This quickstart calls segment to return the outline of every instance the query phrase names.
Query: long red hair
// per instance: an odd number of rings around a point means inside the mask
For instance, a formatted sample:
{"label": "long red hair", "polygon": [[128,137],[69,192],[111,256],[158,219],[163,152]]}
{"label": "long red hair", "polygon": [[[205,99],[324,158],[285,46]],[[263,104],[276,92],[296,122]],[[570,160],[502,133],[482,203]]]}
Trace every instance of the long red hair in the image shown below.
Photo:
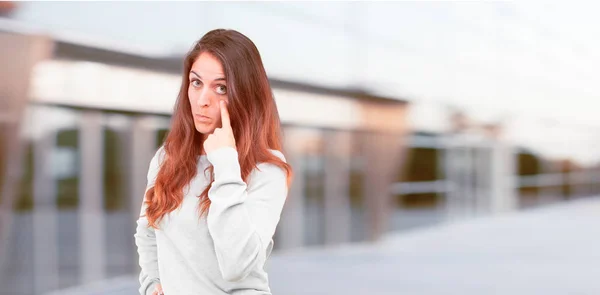
{"label": "long red hair", "polygon": [[[163,216],[179,207],[183,199],[183,188],[197,175],[197,161],[202,152],[203,137],[195,128],[188,93],[189,82],[188,77],[192,65],[201,53],[207,52],[219,59],[224,69],[228,92],[228,108],[238,153],[242,179],[246,182],[251,172],[260,163],[269,163],[279,166],[287,175],[288,187],[292,180],[292,167],[272,153],[269,149],[282,151],[282,136],[279,115],[269,82],[258,50],[252,41],[242,34],[234,30],[217,29],[209,32],[196,42],[184,59],[182,81],[171,122],[171,128],[164,143],[165,156],[155,180],[154,186],[148,190],[145,197],[147,219],[150,226],[156,228]],[[199,216],[204,215],[210,206],[208,195],[213,179],[213,166],[209,166],[211,182],[200,195]]]}

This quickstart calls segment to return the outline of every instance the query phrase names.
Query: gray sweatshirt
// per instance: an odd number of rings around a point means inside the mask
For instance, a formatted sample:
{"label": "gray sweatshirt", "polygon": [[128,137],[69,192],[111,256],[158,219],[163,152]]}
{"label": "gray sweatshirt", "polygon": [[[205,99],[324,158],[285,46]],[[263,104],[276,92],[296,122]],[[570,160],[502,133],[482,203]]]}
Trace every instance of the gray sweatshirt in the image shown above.
{"label": "gray sweatshirt", "polygon": [[[273,237],[287,194],[286,176],[284,171],[273,164],[261,163],[251,174],[247,183],[242,181],[237,151],[233,148],[221,148],[199,157],[197,164],[198,173],[184,189],[184,195],[181,207],[166,215],[161,221],[157,230],[149,227],[146,217],[139,217],[135,237],[141,270],[139,277],[141,286],[139,292],[143,295],[152,294],[156,283],[160,282],[166,295],[205,294],[271,294],[265,264],[273,248]],[[204,171],[211,163],[214,167],[214,181],[208,195],[212,203],[207,215],[199,218],[198,212],[199,196],[209,183],[210,175]],[[149,166],[147,189],[153,186],[158,171],[165,155],[162,146],[154,156]],[[285,161],[283,154],[272,149],[273,153]],[[145,215],[145,205],[142,204],[141,215]]]}

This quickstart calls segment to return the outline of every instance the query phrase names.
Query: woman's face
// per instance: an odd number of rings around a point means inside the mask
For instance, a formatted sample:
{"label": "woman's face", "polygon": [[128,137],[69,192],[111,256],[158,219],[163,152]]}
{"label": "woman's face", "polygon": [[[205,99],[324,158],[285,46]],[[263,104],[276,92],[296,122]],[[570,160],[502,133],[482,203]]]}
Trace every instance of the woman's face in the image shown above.
{"label": "woman's face", "polygon": [[189,80],[188,95],[194,120],[196,130],[206,136],[211,133],[217,128],[221,127],[221,120],[219,102],[221,100],[228,101],[227,90],[225,76],[221,62],[210,53],[202,53],[194,62],[188,75]]}

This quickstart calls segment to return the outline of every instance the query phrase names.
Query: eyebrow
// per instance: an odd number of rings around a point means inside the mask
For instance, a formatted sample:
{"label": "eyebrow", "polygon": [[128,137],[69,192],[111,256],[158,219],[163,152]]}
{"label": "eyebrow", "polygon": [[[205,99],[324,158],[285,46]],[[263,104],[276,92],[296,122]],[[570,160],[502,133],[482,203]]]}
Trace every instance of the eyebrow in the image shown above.
{"label": "eyebrow", "polygon": [[[214,80],[215,81],[225,81],[227,80],[223,77],[221,77]],[[197,76],[200,79],[202,79],[201,76],[192,70],[190,72]]]}

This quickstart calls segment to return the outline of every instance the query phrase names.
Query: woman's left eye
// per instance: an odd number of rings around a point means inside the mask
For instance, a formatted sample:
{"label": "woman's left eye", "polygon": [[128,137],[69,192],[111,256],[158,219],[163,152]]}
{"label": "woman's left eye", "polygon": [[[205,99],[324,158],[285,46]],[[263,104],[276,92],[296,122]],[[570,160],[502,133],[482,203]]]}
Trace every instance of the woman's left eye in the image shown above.
{"label": "woman's left eye", "polygon": [[222,85],[220,85],[215,88],[217,89],[215,89],[218,94],[222,94],[223,95],[227,93],[227,89],[226,86]]}

